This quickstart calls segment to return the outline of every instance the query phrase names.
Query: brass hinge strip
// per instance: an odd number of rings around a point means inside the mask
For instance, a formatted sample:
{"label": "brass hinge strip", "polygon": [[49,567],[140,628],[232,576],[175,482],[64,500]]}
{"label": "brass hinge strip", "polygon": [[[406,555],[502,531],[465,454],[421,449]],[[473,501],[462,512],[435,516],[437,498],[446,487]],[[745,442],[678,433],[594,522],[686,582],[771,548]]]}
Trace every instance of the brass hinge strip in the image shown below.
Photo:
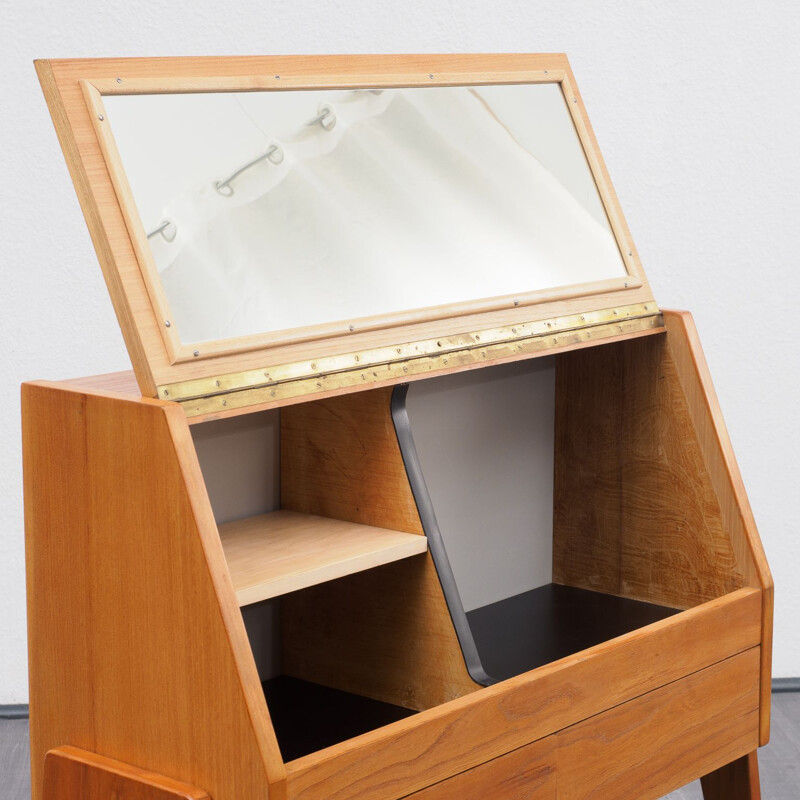
{"label": "brass hinge strip", "polygon": [[[262,382],[259,386],[237,383],[235,374],[159,387],[159,395],[165,399],[180,400],[187,416],[215,413],[257,404],[280,401],[304,395],[381,382],[401,380],[425,373],[463,367],[479,363],[529,355],[548,350],[663,327],[663,320],[653,302],[553,319],[441,339],[323,359],[313,363],[318,369],[332,360],[345,365],[334,371],[318,372],[264,382],[267,371],[272,376],[284,370],[290,374],[301,365],[296,364],[238,374],[239,378],[258,372]],[[185,393],[189,389],[192,393],[200,383],[213,384],[215,391],[201,397]],[[391,351],[396,357],[382,363],[366,362],[366,356]],[[503,340],[496,335],[502,329],[512,334]],[[403,356],[409,350],[420,355]],[[431,341],[436,349],[431,353]]]}
{"label": "brass hinge strip", "polygon": [[654,302],[649,302],[554,318],[468,333],[355,352],[211,377],[188,380],[158,386],[158,397],[167,400],[179,401],[274,385],[288,381],[314,378],[346,371],[359,370],[422,357],[547,335],[552,333],[655,314],[659,312]]}

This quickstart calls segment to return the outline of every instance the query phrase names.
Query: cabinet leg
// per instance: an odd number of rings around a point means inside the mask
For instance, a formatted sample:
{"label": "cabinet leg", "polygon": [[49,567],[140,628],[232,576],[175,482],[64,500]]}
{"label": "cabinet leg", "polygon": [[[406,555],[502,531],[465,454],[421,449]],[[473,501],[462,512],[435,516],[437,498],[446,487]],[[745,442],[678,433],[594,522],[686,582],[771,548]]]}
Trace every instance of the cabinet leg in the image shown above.
{"label": "cabinet leg", "polygon": [[206,792],[163,776],[148,772],[75,747],[63,746],[50,751],[46,754],[44,767],[43,800],[107,800],[125,798],[132,800],[211,800]]}
{"label": "cabinet leg", "polygon": [[757,750],[746,755],[701,778],[701,782],[704,800],[761,800],[760,786],[757,755]]}

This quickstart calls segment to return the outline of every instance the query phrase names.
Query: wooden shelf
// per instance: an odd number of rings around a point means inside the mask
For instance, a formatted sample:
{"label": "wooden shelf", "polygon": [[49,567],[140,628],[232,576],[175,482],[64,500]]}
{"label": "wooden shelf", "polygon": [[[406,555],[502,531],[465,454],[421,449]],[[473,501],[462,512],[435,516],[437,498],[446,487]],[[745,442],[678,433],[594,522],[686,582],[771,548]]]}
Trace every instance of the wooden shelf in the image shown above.
{"label": "wooden shelf", "polygon": [[288,511],[278,511],[225,524],[219,529],[223,547],[239,605],[243,606],[425,552],[428,540],[424,536]]}

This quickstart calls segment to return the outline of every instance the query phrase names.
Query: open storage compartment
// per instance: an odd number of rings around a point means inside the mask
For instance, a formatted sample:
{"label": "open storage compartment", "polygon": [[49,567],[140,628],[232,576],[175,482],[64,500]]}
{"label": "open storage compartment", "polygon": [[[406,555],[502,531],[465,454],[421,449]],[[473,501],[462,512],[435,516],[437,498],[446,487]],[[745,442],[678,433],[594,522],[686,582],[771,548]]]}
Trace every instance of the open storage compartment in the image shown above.
{"label": "open storage compartment", "polygon": [[[569,472],[570,464],[556,464],[562,455],[555,451],[556,393],[556,356],[395,387],[392,400],[392,414],[406,468],[448,606],[471,677],[483,686],[509,678],[678,613],[676,608],[553,582],[553,475]],[[572,497],[561,498],[563,503],[578,505],[583,501],[580,490]]]}
{"label": "open storage compartment", "polygon": [[281,508],[280,414],[279,410],[205,423],[192,428],[193,439],[218,528],[226,563],[245,625],[283,761],[293,760],[414,714],[414,710],[288,675],[282,662],[283,638],[282,603],[292,603],[292,593],[329,581],[336,588],[337,579],[427,552],[425,536]]}

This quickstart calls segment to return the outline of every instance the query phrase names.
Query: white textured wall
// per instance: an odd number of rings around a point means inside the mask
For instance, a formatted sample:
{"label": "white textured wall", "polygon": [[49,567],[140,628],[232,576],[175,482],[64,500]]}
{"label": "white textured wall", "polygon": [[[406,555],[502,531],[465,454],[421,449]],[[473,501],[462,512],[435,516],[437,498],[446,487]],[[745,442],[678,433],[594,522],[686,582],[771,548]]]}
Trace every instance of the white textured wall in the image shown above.
{"label": "white textured wall", "polygon": [[87,0],[0,0],[0,164],[0,267],[2,271],[0,314],[0,474],[0,704],[27,701],[18,385],[23,379],[67,377],[126,368],[127,356],[31,63],[34,57],[350,52],[567,51],[641,256],[661,306],[690,308],[695,314],[776,582],[775,676],[800,676],[800,514],[798,510],[800,359],[797,316],[800,305],[800,111],[796,97],[800,68],[800,6],[793,0],[658,3],[618,0],[548,3],[531,0],[461,0],[457,3],[323,0],[147,3]]}

